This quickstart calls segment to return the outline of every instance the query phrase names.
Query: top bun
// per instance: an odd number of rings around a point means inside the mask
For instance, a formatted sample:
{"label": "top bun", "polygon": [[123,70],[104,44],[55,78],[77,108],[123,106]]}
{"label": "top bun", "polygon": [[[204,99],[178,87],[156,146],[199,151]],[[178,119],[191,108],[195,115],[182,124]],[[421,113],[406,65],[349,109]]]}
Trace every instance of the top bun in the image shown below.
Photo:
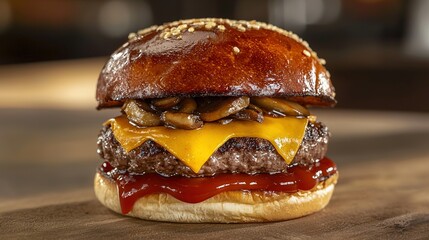
{"label": "top bun", "polygon": [[253,21],[239,21],[223,19],[190,19],[165,24],[161,26],[154,26],[129,35],[129,41],[113,53],[101,72],[98,80],[96,97],[98,102],[98,108],[121,106],[126,99],[135,99],[158,98],[173,96],[188,96],[192,97],[211,96],[238,96],[242,95],[257,96],[285,97],[304,105],[331,106],[335,105],[335,91],[330,80],[330,75],[323,65],[326,61],[318,58],[316,53],[310,49],[307,43],[294,34],[269,24]]}

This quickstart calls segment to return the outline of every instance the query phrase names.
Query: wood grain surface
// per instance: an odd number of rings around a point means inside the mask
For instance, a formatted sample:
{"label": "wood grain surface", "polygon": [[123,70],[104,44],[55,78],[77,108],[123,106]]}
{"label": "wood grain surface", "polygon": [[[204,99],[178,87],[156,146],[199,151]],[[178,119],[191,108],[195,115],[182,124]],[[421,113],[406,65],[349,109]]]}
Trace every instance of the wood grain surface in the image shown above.
{"label": "wood grain surface", "polygon": [[145,221],[121,216],[110,211],[97,202],[92,191],[92,179],[97,165],[101,163],[96,153],[96,137],[103,121],[118,114],[118,109],[98,112],[94,110],[59,110],[13,109],[0,109],[0,239],[65,239],[76,238],[187,239],[380,239],[429,239],[429,114],[332,110],[313,111],[331,128],[332,136],[328,155],[337,162],[340,173],[340,179],[330,203],[324,210],[309,216],[289,221],[257,224],[179,224]]}

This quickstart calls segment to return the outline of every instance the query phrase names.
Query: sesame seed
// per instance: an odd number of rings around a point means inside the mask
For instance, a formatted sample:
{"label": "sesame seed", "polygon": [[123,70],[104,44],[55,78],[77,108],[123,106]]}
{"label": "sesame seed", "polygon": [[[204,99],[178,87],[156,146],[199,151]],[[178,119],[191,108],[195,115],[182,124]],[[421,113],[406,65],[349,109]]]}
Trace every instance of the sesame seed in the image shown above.
{"label": "sesame seed", "polygon": [[187,28],[189,26],[186,24],[181,24],[183,25],[179,25],[178,28],[179,30],[183,30]]}
{"label": "sesame seed", "polygon": [[207,29],[211,29],[216,26],[216,23],[214,22],[208,22],[205,24],[205,28]]}
{"label": "sesame seed", "polygon": [[129,33],[128,38],[129,40],[133,39],[137,37],[137,34],[133,32],[131,33]]}
{"label": "sesame seed", "polygon": [[194,32],[195,30],[195,28],[194,27],[190,27],[188,30],[188,32]]}
{"label": "sesame seed", "polygon": [[225,26],[223,25],[218,25],[217,28],[222,32],[226,30]]}
{"label": "sesame seed", "polygon": [[306,50],[303,50],[303,54],[308,57],[312,56],[311,55],[311,54],[308,50],[304,49]]}
{"label": "sesame seed", "polygon": [[205,22],[195,22],[194,25],[198,26],[202,26],[205,25]]}
{"label": "sesame seed", "polygon": [[305,47],[309,48],[309,45],[307,41],[302,41],[302,43]]}
{"label": "sesame seed", "polygon": [[233,48],[233,52],[236,54],[240,53],[240,49],[238,47],[234,46]]}
{"label": "sesame seed", "polygon": [[246,30],[246,28],[242,25],[240,23],[237,27],[237,29],[241,32],[245,32]]}
{"label": "sesame seed", "polygon": [[260,28],[260,26],[256,24],[249,24],[249,27],[253,29],[259,30]]}
{"label": "sesame seed", "polygon": [[171,37],[172,33],[171,35],[171,32],[166,32],[164,36],[162,37],[165,39],[169,39],[167,38]]}
{"label": "sesame seed", "polygon": [[172,29],[171,33],[174,37],[175,36],[181,33],[180,29],[174,28],[176,29]]}
{"label": "sesame seed", "polygon": [[290,32],[290,34],[291,34],[293,38],[298,39],[299,38],[297,34]]}
{"label": "sesame seed", "polygon": [[322,65],[325,65],[326,64],[326,60],[322,58],[319,59],[319,60]]}

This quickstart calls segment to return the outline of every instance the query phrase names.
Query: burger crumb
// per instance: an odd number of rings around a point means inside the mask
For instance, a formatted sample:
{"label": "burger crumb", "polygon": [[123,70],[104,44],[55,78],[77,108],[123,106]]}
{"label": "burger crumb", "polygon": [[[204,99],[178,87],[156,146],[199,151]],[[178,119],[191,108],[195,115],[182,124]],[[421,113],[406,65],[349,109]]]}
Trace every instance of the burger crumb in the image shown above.
{"label": "burger crumb", "polygon": [[317,116],[313,115],[311,115],[307,117],[309,121],[309,122],[314,123],[317,121]]}

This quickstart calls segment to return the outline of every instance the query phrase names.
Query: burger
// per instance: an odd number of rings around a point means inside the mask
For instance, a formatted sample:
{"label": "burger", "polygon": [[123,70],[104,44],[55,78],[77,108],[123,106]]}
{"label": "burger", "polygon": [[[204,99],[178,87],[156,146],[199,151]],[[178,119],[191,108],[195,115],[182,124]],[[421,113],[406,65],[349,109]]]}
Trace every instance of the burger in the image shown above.
{"label": "burger", "polygon": [[335,163],[326,157],[329,135],[328,128],[309,112],[308,106],[330,107],[336,104],[335,91],[324,61],[297,35],[269,24],[253,21],[241,21],[211,18],[183,20],[152,27],[130,34],[127,42],[112,54],[99,75],[96,93],[98,109],[118,107],[118,117],[105,121],[98,138],[98,152],[103,162],[97,170],[95,177],[95,193],[99,201],[108,208],[118,213],[148,220],[175,222],[253,222],[278,221],[301,217],[321,210],[328,204],[338,177]]}

